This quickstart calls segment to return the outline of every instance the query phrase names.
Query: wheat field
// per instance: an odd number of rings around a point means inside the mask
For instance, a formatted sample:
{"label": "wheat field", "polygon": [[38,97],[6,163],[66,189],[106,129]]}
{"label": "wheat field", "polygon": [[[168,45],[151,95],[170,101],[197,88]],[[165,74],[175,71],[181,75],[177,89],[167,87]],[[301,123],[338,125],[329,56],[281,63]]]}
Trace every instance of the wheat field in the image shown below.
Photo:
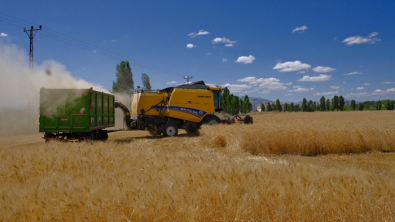
{"label": "wheat field", "polygon": [[0,137],[0,221],[395,221],[395,112],[380,112],[286,113],[267,113],[254,115],[254,125],[219,125],[202,127],[200,136],[191,137],[180,131],[180,136],[171,138],[152,137],[146,132],[121,132],[111,133],[108,142],[68,143],[55,142],[44,143],[39,134]]}

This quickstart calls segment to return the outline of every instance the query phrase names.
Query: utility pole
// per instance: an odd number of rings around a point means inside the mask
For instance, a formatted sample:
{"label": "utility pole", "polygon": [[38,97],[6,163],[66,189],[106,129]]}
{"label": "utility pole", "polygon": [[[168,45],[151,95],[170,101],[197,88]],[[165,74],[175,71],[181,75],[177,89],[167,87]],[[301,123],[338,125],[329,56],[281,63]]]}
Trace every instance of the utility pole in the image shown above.
{"label": "utility pole", "polygon": [[[26,27],[23,28],[24,32],[28,35],[30,42],[29,61],[29,67],[32,72],[33,70],[33,41],[34,37],[37,32],[38,31],[42,29],[42,25],[40,25],[38,30],[33,28],[35,27],[31,26],[30,30],[27,30]],[[32,101],[31,95],[29,95],[28,100],[28,126],[30,130],[32,130],[31,111],[31,99]],[[30,74],[29,77],[30,79]],[[33,109],[34,111],[34,108]]]}
{"label": "utility pole", "polygon": [[29,61],[29,66],[32,71],[33,69],[33,41],[34,37],[37,32],[38,31],[42,29],[42,24],[41,26],[40,24],[39,29],[35,29],[33,28],[35,27],[31,26],[30,30],[27,30],[25,26],[24,29],[24,31],[28,36],[30,40],[30,44]]}
{"label": "utility pole", "polygon": [[184,76],[185,77],[183,78],[187,80],[187,84],[191,83],[188,81],[194,77],[192,76]]}

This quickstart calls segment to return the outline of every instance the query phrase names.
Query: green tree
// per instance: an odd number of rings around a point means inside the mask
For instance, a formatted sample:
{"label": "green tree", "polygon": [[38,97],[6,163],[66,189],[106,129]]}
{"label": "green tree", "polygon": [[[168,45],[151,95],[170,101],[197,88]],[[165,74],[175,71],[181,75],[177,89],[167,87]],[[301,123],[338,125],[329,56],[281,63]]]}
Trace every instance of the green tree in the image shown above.
{"label": "green tree", "polygon": [[326,105],[325,102],[325,98],[323,95],[320,99],[320,102],[319,107],[320,107],[320,111],[325,111],[326,106],[324,105]]}
{"label": "green tree", "polygon": [[300,105],[299,104],[295,104],[294,109],[295,112],[299,112],[300,110]]}
{"label": "green tree", "polygon": [[222,92],[220,103],[221,101],[221,105],[223,109],[226,113],[230,113],[230,105],[229,98],[230,92],[228,88],[226,86],[223,90],[223,94]]}
{"label": "green tree", "polygon": [[356,104],[355,100],[351,100],[351,108],[354,112],[356,108]]}
{"label": "green tree", "polygon": [[249,101],[249,98],[247,94],[244,98],[243,109],[243,113],[247,113],[251,111],[252,105]]}
{"label": "green tree", "polygon": [[265,112],[265,107],[264,103],[261,103],[261,111],[264,112]]}
{"label": "green tree", "polygon": [[239,98],[239,112],[242,113],[246,113],[246,105],[244,101],[244,100]]}
{"label": "green tree", "polygon": [[332,110],[339,110],[339,97],[335,95],[332,99]]}
{"label": "green tree", "polygon": [[267,111],[272,111],[273,110],[270,102],[268,102],[267,105]]}
{"label": "green tree", "polygon": [[302,105],[302,111],[305,112],[307,111],[307,102],[306,98],[303,98]]}
{"label": "green tree", "polygon": [[290,111],[295,111],[294,107],[294,103],[292,102],[291,101],[290,107]]}
{"label": "green tree", "polygon": [[314,110],[314,105],[312,101],[313,100],[309,100],[307,104],[307,111],[309,112],[313,112]]}
{"label": "green tree", "polygon": [[289,111],[289,107],[288,103],[285,103],[284,106],[284,112]]}
{"label": "green tree", "polygon": [[358,105],[358,109],[359,111],[363,111],[364,109],[364,103],[359,103]]}
{"label": "green tree", "polygon": [[275,104],[276,110],[280,111],[281,112],[282,111],[282,107],[279,99],[277,99]]}
{"label": "green tree", "polygon": [[339,107],[340,111],[343,111],[344,109],[345,102],[344,97],[340,95],[339,98]]}
{"label": "green tree", "polygon": [[233,94],[231,94],[231,103],[230,101],[231,107],[231,114],[234,115],[239,114],[240,110],[240,104],[239,97],[237,96],[233,96]]}
{"label": "green tree", "polygon": [[153,90],[151,88],[150,79],[148,75],[149,74],[142,73],[141,79],[143,84],[144,90],[149,91]]}
{"label": "green tree", "polygon": [[376,106],[376,110],[381,110],[382,108],[382,103],[379,99],[379,101],[377,101]]}
{"label": "green tree", "polygon": [[326,110],[329,111],[330,111],[330,101],[328,98],[326,101],[325,107],[326,105]]}
{"label": "green tree", "polygon": [[115,82],[113,81],[112,93],[126,93],[128,94],[132,92],[134,88],[134,84],[132,71],[130,67],[130,65],[128,61],[121,61],[116,67],[116,80]]}

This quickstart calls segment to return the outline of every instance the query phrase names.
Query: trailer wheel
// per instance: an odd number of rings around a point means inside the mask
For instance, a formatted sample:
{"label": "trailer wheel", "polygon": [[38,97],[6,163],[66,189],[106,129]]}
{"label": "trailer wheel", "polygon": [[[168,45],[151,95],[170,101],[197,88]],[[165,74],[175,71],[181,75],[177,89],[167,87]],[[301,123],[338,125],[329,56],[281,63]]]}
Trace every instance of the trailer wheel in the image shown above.
{"label": "trailer wheel", "polygon": [[178,134],[178,129],[176,125],[177,124],[172,123],[169,123],[165,124],[162,128],[162,132],[164,136],[168,137],[177,136]]}
{"label": "trailer wheel", "polygon": [[107,131],[101,130],[100,133],[100,138],[103,142],[104,141],[108,139],[108,135]]}
{"label": "trailer wheel", "polygon": [[208,115],[203,119],[202,124],[213,125],[221,123],[220,122],[220,120],[216,115],[210,114]]}

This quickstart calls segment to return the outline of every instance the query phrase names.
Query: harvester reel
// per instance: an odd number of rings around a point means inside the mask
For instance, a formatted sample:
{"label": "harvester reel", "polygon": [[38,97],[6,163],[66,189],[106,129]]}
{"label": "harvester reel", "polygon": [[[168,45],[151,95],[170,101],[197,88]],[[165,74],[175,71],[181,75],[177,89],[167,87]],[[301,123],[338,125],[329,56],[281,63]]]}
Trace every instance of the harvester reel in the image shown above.
{"label": "harvester reel", "polygon": [[162,132],[164,136],[168,137],[177,136],[178,134],[178,128],[175,123],[170,123],[172,122],[165,124],[162,128]]}

